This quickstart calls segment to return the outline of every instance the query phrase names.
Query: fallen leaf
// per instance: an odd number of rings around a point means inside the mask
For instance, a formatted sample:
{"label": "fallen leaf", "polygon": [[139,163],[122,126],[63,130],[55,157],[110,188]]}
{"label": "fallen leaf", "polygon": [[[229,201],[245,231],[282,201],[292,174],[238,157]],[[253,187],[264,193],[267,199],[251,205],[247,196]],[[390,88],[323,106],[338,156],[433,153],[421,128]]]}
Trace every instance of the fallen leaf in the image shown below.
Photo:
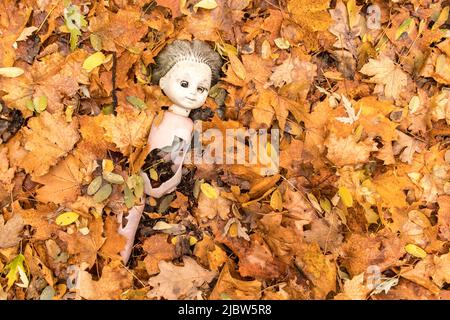
{"label": "fallen leaf", "polygon": [[379,84],[384,85],[384,92],[386,97],[391,98],[398,99],[401,91],[407,84],[408,79],[406,74],[400,67],[395,65],[393,61],[387,57],[382,55],[379,60],[374,59],[370,59],[368,63],[363,66],[360,72],[364,74],[372,77],[370,80],[375,83]]}
{"label": "fallen leaf", "polygon": [[0,215],[0,248],[5,248],[12,247],[18,244],[21,240],[20,234],[23,228],[24,224],[23,219],[17,214],[5,222],[3,215]]}
{"label": "fallen leaf", "polygon": [[195,260],[189,257],[184,257],[183,260],[184,266],[176,266],[171,263],[160,261],[158,265],[161,272],[157,276],[150,278],[149,285],[153,287],[148,293],[148,298],[163,298],[171,300],[180,299],[201,299],[201,294],[200,287],[211,282],[216,277],[216,273],[205,269],[198,265]]}

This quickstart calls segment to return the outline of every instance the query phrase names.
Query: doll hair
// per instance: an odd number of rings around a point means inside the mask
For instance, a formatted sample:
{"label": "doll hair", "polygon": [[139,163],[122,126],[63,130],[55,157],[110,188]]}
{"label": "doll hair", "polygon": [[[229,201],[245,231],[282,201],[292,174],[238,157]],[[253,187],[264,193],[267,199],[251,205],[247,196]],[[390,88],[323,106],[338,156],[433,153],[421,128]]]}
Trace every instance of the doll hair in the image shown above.
{"label": "doll hair", "polygon": [[218,80],[222,64],[222,60],[219,54],[212,49],[207,43],[199,40],[187,41],[189,40],[175,40],[174,42],[166,46],[158,55],[155,59],[156,64],[152,76],[152,82],[158,84],[160,79],[179,61],[191,61],[205,64],[209,66],[212,72],[211,85],[212,87]]}

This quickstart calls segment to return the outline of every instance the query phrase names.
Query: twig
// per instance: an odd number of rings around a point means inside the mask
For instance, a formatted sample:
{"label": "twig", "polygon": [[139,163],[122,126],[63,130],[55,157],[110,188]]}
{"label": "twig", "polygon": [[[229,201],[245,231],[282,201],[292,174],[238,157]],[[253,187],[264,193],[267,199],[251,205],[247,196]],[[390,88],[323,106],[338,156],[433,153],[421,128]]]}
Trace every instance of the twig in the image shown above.
{"label": "twig", "polygon": [[116,115],[117,113],[117,104],[116,85],[116,65],[117,63],[116,52],[113,52],[113,56],[112,75],[112,90],[113,108],[113,114]]}

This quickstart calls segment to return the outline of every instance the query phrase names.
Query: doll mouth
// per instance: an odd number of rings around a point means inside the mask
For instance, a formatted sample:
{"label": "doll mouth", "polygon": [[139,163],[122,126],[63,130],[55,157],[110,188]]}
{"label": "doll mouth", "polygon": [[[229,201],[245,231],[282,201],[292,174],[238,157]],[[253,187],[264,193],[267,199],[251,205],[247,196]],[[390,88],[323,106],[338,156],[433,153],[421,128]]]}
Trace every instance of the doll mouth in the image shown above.
{"label": "doll mouth", "polygon": [[196,100],[197,99],[193,98],[186,97],[186,100],[188,100],[192,102],[195,102]]}

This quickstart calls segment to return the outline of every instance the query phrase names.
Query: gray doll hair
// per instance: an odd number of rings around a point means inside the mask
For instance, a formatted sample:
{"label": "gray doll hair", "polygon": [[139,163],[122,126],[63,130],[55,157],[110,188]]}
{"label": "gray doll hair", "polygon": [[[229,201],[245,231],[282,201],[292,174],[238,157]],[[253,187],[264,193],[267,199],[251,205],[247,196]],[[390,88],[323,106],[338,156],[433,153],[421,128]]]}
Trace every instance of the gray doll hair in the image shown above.
{"label": "gray doll hair", "polygon": [[222,64],[222,60],[219,54],[212,49],[207,43],[199,40],[187,41],[189,40],[175,40],[174,42],[166,46],[158,55],[155,59],[156,65],[153,71],[152,78],[152,82],[158,84],[160,80],[177,62],[184,61],[191,61],[205,64],[209,66],[212,72],[211,86],[218,81]]}

